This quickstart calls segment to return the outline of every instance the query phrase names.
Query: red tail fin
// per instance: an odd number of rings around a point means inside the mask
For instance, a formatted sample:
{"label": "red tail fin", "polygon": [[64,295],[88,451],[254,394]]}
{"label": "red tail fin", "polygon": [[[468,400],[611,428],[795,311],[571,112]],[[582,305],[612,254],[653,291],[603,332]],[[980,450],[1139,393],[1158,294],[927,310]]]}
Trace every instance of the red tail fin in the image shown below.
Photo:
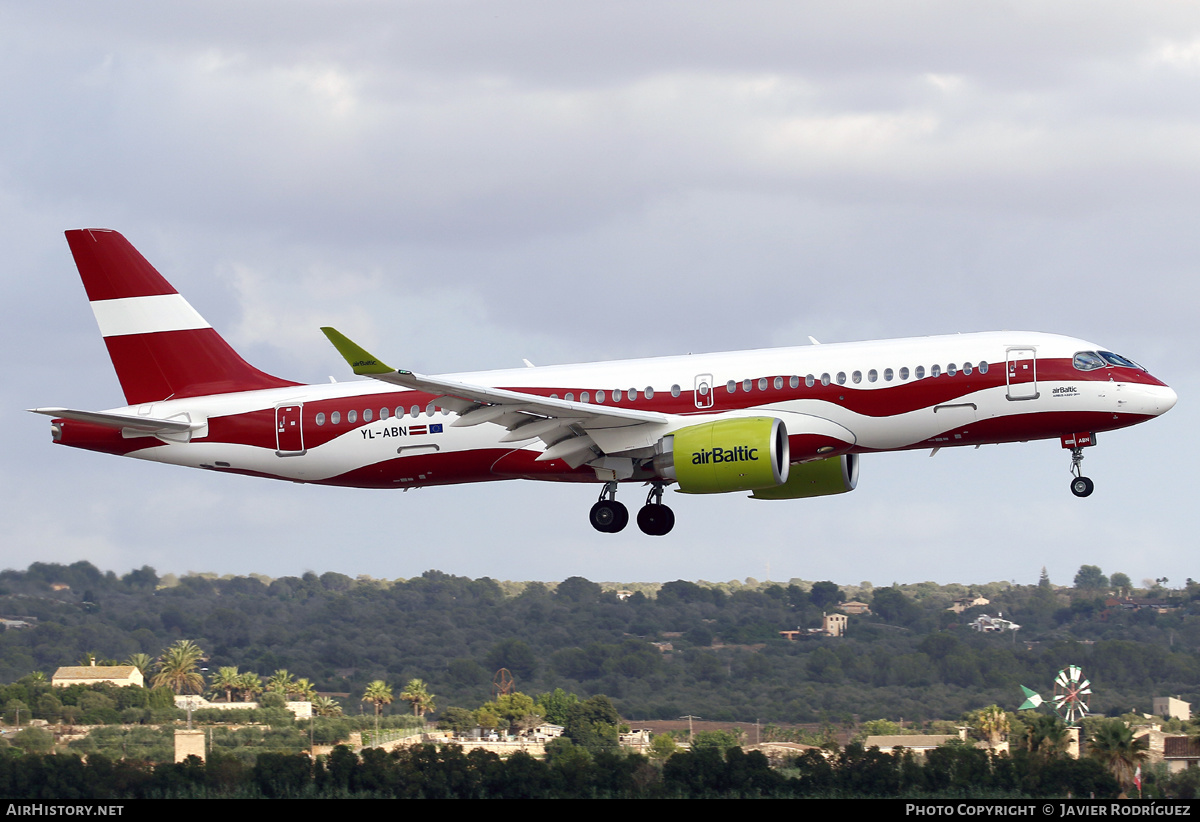
{"label": "red tail fin", "polygon": [[101,229],[67,230],[66,236],[128,404],[132,405],[175,397],[185,397],[289,386],[297,384],[274,377],[248,365],[120,233]]}

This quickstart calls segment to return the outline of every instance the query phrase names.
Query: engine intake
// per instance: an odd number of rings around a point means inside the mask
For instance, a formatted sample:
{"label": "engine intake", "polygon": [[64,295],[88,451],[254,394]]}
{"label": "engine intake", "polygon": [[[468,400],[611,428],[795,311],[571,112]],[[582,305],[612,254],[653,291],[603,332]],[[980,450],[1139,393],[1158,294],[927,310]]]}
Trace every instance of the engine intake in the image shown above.
{"label": "engine intake", "polygon": [[785,424],[779,419],[768,416],[720,420],[687,427],[663,438],[653,461],[654,470],[660,477],[677,480],[681,493],[720,493],[771,488],[786,482],[789,474],[789,443]]}

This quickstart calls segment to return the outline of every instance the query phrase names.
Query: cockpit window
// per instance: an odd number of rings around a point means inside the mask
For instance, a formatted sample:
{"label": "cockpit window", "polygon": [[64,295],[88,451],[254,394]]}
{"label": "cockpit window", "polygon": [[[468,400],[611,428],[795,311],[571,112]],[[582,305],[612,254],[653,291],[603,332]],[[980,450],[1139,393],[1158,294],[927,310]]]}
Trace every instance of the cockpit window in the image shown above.
{"label": "cockpit window", "polygon": [[1108,364],[1116,366],[1134,368],[1141,370],[1146,370],[1136,363],[1115,353],[1106,351],[1100,351],[1099,354]]}
{"label": "cockpit window", "polygon": [[1105,362],[1096,352],[1088,351],[1083,351],[1077,353],[1074,357],[1073,364],[1076,369],[1083,371],[1089,371],[1105,367]]}

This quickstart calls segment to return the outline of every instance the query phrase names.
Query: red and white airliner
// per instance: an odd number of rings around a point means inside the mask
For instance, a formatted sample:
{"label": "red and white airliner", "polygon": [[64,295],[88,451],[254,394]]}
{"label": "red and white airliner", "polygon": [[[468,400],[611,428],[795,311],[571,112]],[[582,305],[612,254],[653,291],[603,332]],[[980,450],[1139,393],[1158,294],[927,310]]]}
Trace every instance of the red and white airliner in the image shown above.
{"label": "red and white airliner", "polygon": [[332,328],[322,329],[363,381],[306,385],[271,376],[246,363],[120,233],[87,228],[65,232],[128,405],[99,412],[60,408],[30,409],[52,417],[53,441],[64,445],[222,472],[311,483],[370,488],[404,488],[508,479],[589,482],[603,486],[589,519],[600,532],[620,532],[630,515],[615,496],[619,483],[644,483],[650,489],[636,522],[647,535],[669,533],[675,516],[661,501],[665,485],[686,493],[750,492],[755,499],[782,500],[841,493],[856,488],[861,453],[1059,438],[1072,454],[1072,492],[1085,498],[1094,484],[1079,471],[1084,447],[1095,444],[1097,432],[1130,426],[1162,414],[1177,402],[1174,391],[1131,360],[1085,340],[1034,332],[994,332],[732,352],[433,376],[388,367]]}

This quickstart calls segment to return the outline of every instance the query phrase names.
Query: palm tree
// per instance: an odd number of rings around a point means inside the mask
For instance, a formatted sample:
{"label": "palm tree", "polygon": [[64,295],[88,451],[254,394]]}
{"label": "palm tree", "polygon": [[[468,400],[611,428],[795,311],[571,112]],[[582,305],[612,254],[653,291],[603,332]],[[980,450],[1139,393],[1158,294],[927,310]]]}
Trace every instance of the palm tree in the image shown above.
{"label": "palm tree", "polygon": [[420,679],[411,679],[399,697],[411,703],[414,711],[414,716],[423,717],[425,713],[437,710],[433,701],[434,695],[430,694],[425,683]]}
{"label": "palm tree", "polygon": [[265,690],[271,692],[277,692],[283,694],[286,700],[295,689],[295,681],[293,676],[285,669],[278,669],[266,683]]}
{"label": "palm tree", "polygon": [[264,690],[261,679],[257,673],[248,672],[238,677],[237,688],[241,693],[243,702],[252,702]]}
{"label": "palm tree", "polygon": [[1088,744],[1088,756],[1099,761],[1106,766],[1124,789],[1128,790],[1133,784],[1135,771],[1139,765],[1148,759],[1147,747],[1148,739],[1144,736],[1135,740],[1132,731],[1121,720],[1111,720],[1098,725]]}
{"label": "palm tree", "polygon": [[203,690],[204,682],[202,675],[197,671],[200,662],[205,658],[202,650],[192,640],[179,640],[163,652],[157,663],[158,672],[153,679],[153,686],[158,687],[170,687],[176,694],[199,693]]}
{"label": "palm tree", "polygon": [[368,684],[361,701],[373,703],[375,708],[375,731],[377,736],[378,730],[379,718],[383,705],[390,704],[393,700],[392,689],[382,680],[375,680]]}
{"label": "palm tree", "polygon": [[153,666],[153,660],[148,654],[142,653],[134,653],[129,656],[123,664],[131,666],[135,668],[142,674],[143,678],[146,678]]}
{"label": "palm tree", "polygon": [[1035,754],[1045,759],[1050,759],[1066,751],[1069,743],[1069,739],[1066,726],[1058,716],[1050,714],[1035,714],[1027,725],[1026,738],[1030,752]]}
{"label": "palm tree", "polygon": [[300,678],[293,683],[291,693],[295,694],[301,701],[305,701],[312,702],[317,695],[315,687],[307,678]]}
{"label": "palm tree", "polygon": [[211,691],[215,694],[223,691],[226,696],[226,702],[231,704],[233,691],[239,688],[240,675],[236,666],[224,666],[219,668],[217,673],[212,680],[210,684]]}
{"label": "palm tree", "polygon": [[318,695],[312,700],[313,710],[317,716],[329,717],[342,716],[342,708],[336,701],[329,697]]}
{"label": "palm tree", "polygon": [[989,747],[994,748],[1006,737],[1010,730],[1010,724],[1006,713],[997,705],[993,704],[978,711],[975,717],[977,729],[988,739]]}

